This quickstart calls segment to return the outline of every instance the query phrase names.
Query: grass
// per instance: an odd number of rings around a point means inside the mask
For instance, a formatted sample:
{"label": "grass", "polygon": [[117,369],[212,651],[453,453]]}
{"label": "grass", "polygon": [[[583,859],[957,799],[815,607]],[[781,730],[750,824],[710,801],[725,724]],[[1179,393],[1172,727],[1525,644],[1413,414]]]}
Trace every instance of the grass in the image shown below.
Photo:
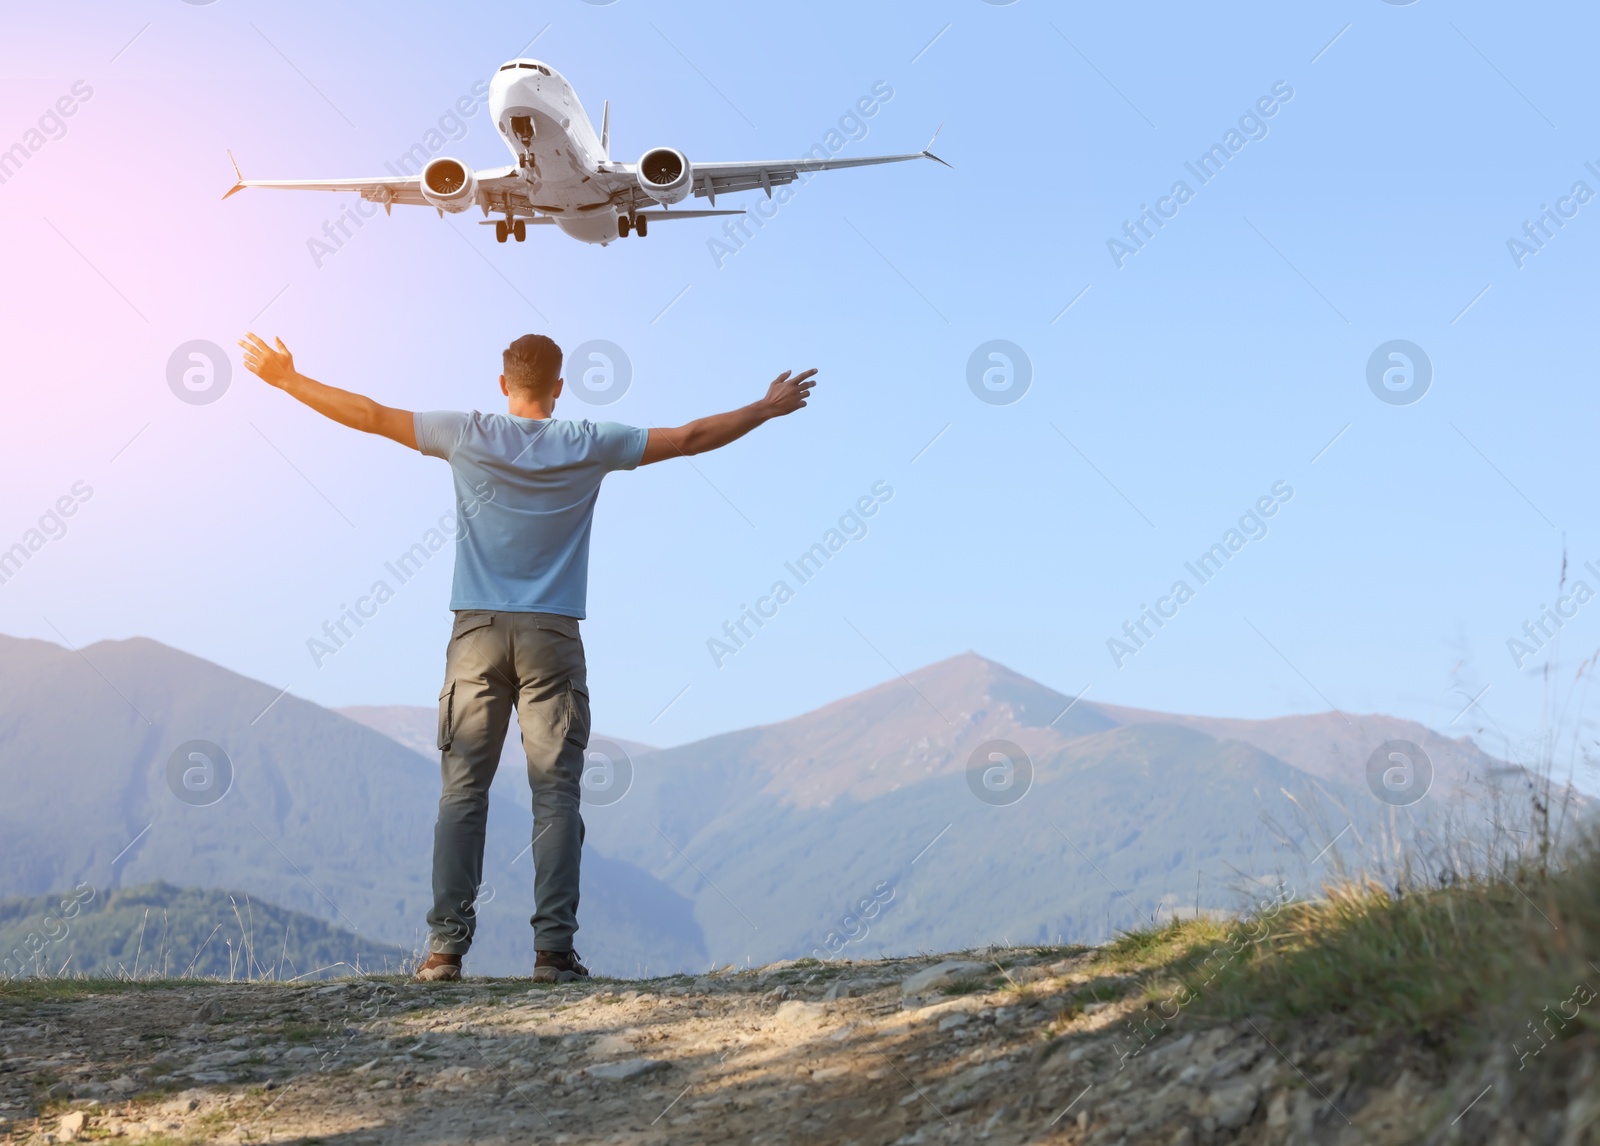
{"label": "grass", "polygon": [[184,989],[208,980],[95,978],[85,977],[41,977],[11,978],[0,983],[0,1003],[32,1003],[76,1000],[103,993]]}
{"label": "grass", "polygon": [[[1377,1038],[1407,1035],[1464,1050],[1486,1039],[1511,1040],[1524,1032],[1524,1018],[1540,1018],[1584,983],[1600,985],[1600,843],[1591,840],[1572,850],[1568,868],[1555,872],[1536,861],[1411,889],[1394,889],[1371,880],[1331,884],[1317,900],[1287,902],[1270,915],[1224,922],[1192,918],[1122,935],[1095,959],[1098,968],[1146,972],[1145,1000],[1167,1018],[1178,1012],[1214,1018],[1264,1015],[1286,1020],[1336,1015]],[[1561,1026],[1561,1037],[1600,1028],[1600,1008],[1590,1008]]]}
{"label": "grass", "polygon": [[1096,952],[1093,966],[1113,972],[1133,972],[1147,969],[1153,965],[1172,964],[1185,960],[1195,952],[1223,942],[1227,936],[1229,927],[1206,916],[1192,919],[1174,920],[1162,926],[1123,932],[1110,944]]}
{"label": "grass", "polygon": [[[1166,1018],[1182,1014],[1217,1019],[1255,1016],[1290,1022],[1331,1016],[1379,1040],[1410,1037],[1454,1057],[1530,1037],[1536,1023],[1559,1040],[1600,1031],[1600,1002],[1583,1006],[1577,990],[1600,988],[1600,827],[1592,817],[1593,805],[1575,797],[1570,783],[1579,764],[1591,764],[1592,725],[1581,713],[1600,652],[1582,663],[1564,687],[1547,672],[1547,725],[1522,754],[1508,744],[1500,758],[1527,762],[1511,781],[1463,787],[1463,805],[1449,809],[1440,825],[1401,837],[1391,814],[1388,832],[1364,840],[1351,868],[1343,850],[1324,848],[1334,872],[1315,898],[1302,898],[1282,885],[1252,913],[1238,918],[1192,917],[1123,934],[1093,956],[1089,970],[1126,971],[1140,980],[1146,1004]],[[1356,821],[1348,810],[1301,806],[1301,815],[1318,821],[1294,836],[1338,841]]]}

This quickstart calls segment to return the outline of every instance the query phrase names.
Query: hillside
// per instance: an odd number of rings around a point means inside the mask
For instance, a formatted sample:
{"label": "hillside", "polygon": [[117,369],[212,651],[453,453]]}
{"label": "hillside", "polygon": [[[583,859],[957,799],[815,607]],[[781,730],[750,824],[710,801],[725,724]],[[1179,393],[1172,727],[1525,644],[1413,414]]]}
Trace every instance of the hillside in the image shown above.
{"label": "hillside", "polygon": [[789,962],[689,976],[555,986],[508,978],[421,985],[396,977],[371,977],[313,988],[275,983],[32,981],[0,986],[0,1026],[7,1031],[7,1070],[0,1073],[0,1130],[31,1146],[89,1136],[178,1143],[286,1140],[392,1144],[570,1142],[642,1143],[941,1143],[1254,1146],[1463,1144],[1592,1146],[1600,1140],[1600,1031],[1589,1013],[1600,950],[1600,869],[1591,851],[1561,873],[1523,864],[1398,897],[1347,885],[1318,900],[1279,885],[1241,919],[1183,921],[1127,934],[1106,948],[994,947],[898,960]]}
{"label": "hillside", "polygon": [[7,975],[80,974],[103,977],[132,976],[301,979],[348,975],[360,969],[376,972],[401,970],[411,952],[397,946],[374,943],[305,913],[286,910],[239,891],[181,888],[160,882],[101,892],[87,886],[46,896],[0,899],[0,960]]}

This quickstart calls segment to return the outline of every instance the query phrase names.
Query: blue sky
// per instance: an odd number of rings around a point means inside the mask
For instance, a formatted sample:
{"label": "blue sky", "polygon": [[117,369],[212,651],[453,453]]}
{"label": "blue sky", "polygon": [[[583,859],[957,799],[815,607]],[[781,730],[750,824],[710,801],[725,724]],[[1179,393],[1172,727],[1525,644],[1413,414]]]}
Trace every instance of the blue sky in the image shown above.
{"label": "blue sky", "polygon": [[[595,526],[587,642],[598,727],[662,745],[790,715],[969,648],[1069,693],[1158,709],[1245,716],[1327,710],[1390,712],[1527,753],[1600,639],[1600,604],[1574,603],[1557,640],[1517,663],[1506,643],[1559,598],[1560,569],[1600,590],[1600,548],[1582,463],[1595,417],[1591,334],[1600,202],[1578,203],[1575,183],[1600,193],[1600,138],[1587,77],[1596,16],[1578,6],[1347,2],[1128,12],[964,0],[873,12],[843,4],[715,10],[630,1],[490,7],[442,21],[433,7],[153,2],[28,8],[0,46],[0,147],[19,141],[76,81],[94,92],[0,189],[13,417],[0,473],[0,540],[9,545],[80,480],[94,495],[0,593],[0,630],[76,644],[146,634],[323,703],[433,703],[441,674],[449,571],[442,559],[406,585],[344,649],[317,668],[305,643],[450,506],[445,466],[328,424],[242,373],[213,405],[178,402],[164,378],[173,349],[196,338],[228,346],[247,325],[284,338],[308,374],[410,408],[496,408],[499,350],[521,332],[617,343],[633,365],[630,391],[603,409],[568,399],[561,414],[667,425],[756,398],[779,370],[817,365],[821,384],[810,409],[716,455],[609,478]],[[319,265],[308,245],[346,200],[263,191],[222,200],[230,149],[251,178],[379,175],[461,97],[519,51],[546,60],[569,77],[595,118],[608,98],[618,158],[670,143],[694,161],[803,155],[878,83],[894,92],[842,154],[918,150],[935,132],[951,170],[924,162],[817,177],[721,266],[709,244],[721,228],[689,221],[598,250],[538,228],[524,245],[497,246],[475,219],[407,209],[367,223]],[[706,644],[879,481],[894,491],[855,539],[720,668]],[[1280,481],[1294,491],[1253,539],[1121,665],[1108,645]],[[1433,380],[1419,401],[1381,402],[1367,383],[1368,359],[1392,339],[1422,348]],[[983,402],[968,385],[968,359],[994,339],[1023,348],[1033,380],[1016,402]],[[1108,242],[1182,180],[1193,194],[1120,266]],[[484,167],[506,159],[482,111],[447,152]],[[1519,262],[1507,245],[1546,207],[1574,213]],[[1248,138],[1203,185],[1187,168],[1232,130]]]}

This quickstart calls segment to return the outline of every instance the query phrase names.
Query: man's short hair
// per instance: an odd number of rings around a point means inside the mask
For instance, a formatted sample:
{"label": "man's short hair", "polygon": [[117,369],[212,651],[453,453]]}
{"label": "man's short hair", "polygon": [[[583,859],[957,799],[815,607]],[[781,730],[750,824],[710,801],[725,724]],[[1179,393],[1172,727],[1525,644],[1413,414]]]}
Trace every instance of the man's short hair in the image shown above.
{"label": "man's short hair", "polygon": [[503,353],[503,371],[509,388],[533,396],[544,397],[550,393],[561,373],[563,355],[559,346],[549,337],[538,334],[528,334],[515,339]]}

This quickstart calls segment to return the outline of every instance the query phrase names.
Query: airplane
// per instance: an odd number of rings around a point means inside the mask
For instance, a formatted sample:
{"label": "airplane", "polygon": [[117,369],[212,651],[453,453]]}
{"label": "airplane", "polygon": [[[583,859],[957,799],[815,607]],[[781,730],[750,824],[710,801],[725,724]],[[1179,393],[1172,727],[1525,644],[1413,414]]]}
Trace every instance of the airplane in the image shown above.
{"label": "airplane", "polygon": [[[541,61],[522,57],[503,64],[489,82],[489,112],[515,163],[476,171],[463,161],[442,155],[432,158],[417,176],[334,180],[245,180],[234,163],[237,182],[222,198],[251,187],[354,192],[390,211],[394,204],[433,206],[441,217],[479,207],[500,243],[525,240],[527,225],[554,225],[574,239],[603,246],[632,233],[644,238],[652,222],[745,214],[742,210],[715,209],[717,196],[760,188],[771,199],[774,189],[814,172],[927,158],[951,166],[927,149],[912,153],[851,158],[813,157],[781,161],[692,164],[682,151],[668,145],[650,148],[632,165],[610,159],[609,100],[605,105],[598,135],[568,80]],[[671,209],[693,196],[706,198],[711,209]]]}

